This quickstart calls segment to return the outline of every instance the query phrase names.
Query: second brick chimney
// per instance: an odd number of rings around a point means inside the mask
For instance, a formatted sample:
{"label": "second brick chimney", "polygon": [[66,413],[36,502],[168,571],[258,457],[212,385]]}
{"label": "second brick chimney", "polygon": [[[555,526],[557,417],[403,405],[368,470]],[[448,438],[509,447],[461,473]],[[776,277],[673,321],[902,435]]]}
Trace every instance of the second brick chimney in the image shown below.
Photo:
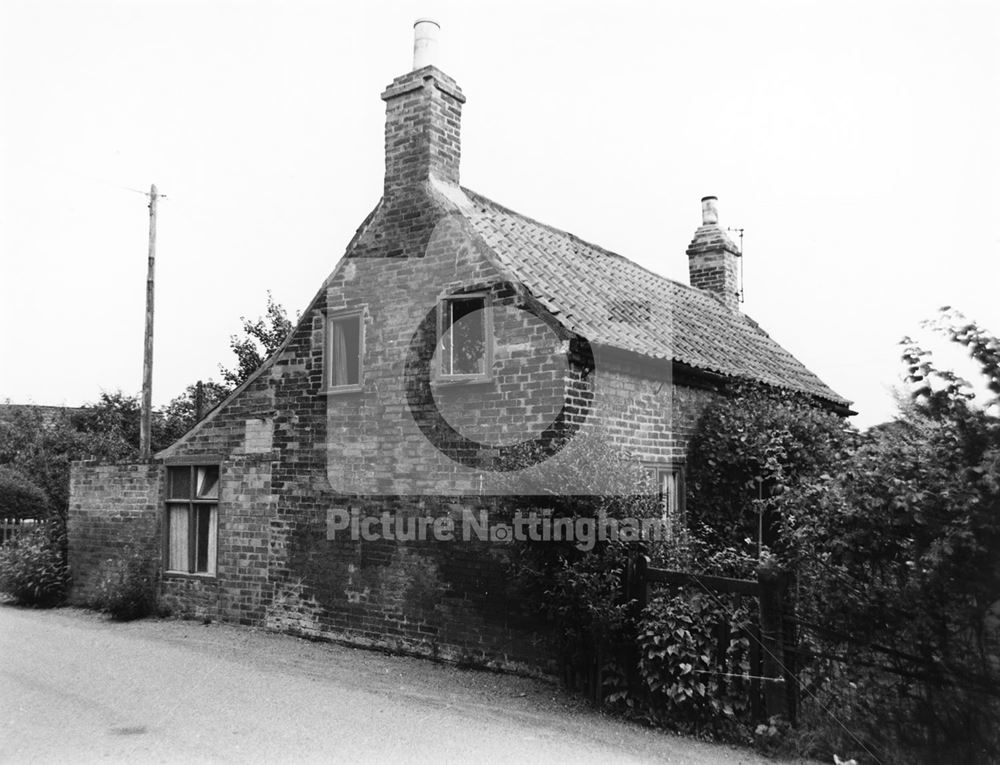
{"label": "second brick chimney", "polygon": [[386,103],[385,148],[385,196],[390,196],[398,189],[427,181],[432,175],[438,180],[458,185],[459,179],[461,108],[466,99],[456,82],[436,67],[435,60],[438,24],[422,18],[415,23],[414,70],[394,79],[381,96]]}
{"label": "second brick chimney", "polygon": [[695,235],[687,250],[689,261],[689,279],[691,286],[715,293],[727,307],[734,311],[738,311],[740,301],[738,276],[739,272],[738,261],[741,252],[718,224],[717,198],[712,196],[702,198],[702,225],[696,230]]}

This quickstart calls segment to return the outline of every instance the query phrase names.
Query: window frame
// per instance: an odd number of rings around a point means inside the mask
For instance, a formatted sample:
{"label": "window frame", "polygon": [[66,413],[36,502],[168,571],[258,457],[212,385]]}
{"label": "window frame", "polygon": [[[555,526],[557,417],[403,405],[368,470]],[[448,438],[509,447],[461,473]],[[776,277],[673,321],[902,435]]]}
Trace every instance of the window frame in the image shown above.
{"label": "window frame", "polygon": [[[323,394],[330,394],[355,393],[363,391],[364,383],[365,327],[365,311],[362,308],[325,313],[324,326],[323,357]],[[358,382],[338,386],[333,384],[333,344],[334,336],[332,328],[335,322],[356,317],[358,321]]]}
{"label": "window frame", "polygon": [[[220,462],[211,462],[205,461],[167,464],[165,475],[163,540],[164,574],[170,576],[207,578],[218,578],[219,525],[219,511],[221,495],[222,468]],[[171,568],[171,509],[182,509],[186,512],[187,520],[186,548],[187,570]],[[198,517],[200,509],[209,509],[208,541],[206,545],[206,571],[198,571]],[[197,479],[199,469],[215,469],[218,474],[215,496],[197,497]],[[188,470],[189,491],[187,497],[171,497],[171,471]],[[214,536],[214,549],[210,543]]]}
{"label": "window frame", "polygon": [[[676,462],[665,464],[652,464],[648,466],[654,480],[658,503],[661,509],[661,518],[667,525],[668,538],[675,538],[678,528],[683,528],[686,521],[686,503],[685,464]],[[664,507],[665,481],[673,479],[673,500],[672,507]]]}
{"label": "window frame", "polygon": [[[491,294],[485,290],[466,293],[452,293],[440,298],[438,302],[437,321],[436,354],[439,362],[434,365],[436,382],[444,383],[466,383],[491,382],[493,378],[492,370],[494,357],[494,344]],[[444,345],[446,314],[449,305],[454,302],[473,300],[482,300],[484,355],[484,371],[480,373],[470,373],[457,374],[444,372]]]}

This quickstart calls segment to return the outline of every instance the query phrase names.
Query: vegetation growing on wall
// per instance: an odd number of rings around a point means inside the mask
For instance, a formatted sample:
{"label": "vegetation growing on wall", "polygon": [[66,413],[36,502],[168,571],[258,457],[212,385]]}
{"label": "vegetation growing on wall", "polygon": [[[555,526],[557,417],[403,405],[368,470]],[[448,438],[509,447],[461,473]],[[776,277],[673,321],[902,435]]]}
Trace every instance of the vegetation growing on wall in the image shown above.
{"label": "vegetation growing on wall", "polygon": [[[995,761],[1000,754],[996,719],[1000,719],[1000,340],[959,314],[946,310],[930,326],[966,348],[982,372],[988,400],[978,404],[970,384],[936,365],[931,354],[907,339],[902,346],[912,393],[893,421],[861,433],[803,397],[750,384],[735,385],[706,410],[688,454],[688,528],[672,544],[644,549],[658,566],[748,578],[763,561],[789,580],[787,629],[795,630],[800,648],[801,711],[795,731],[778,722],[765,732],[783,731],[786,746],[826,758],[832,753],[883,762]],[[638,620],[630,619],[618,576],[626,551],[609,547],[588,556],[553,550],[551,560],[532,566],[534,550],[523,550],[522,569],[535,575],[545,612],[559,624],[565,652],[574,660],[624,656],[614,644],[632,640],[638,649],[638,685],[631,667],[607,666],[605,701],[637,716],[681,728],[752,737],[735,683],[722,684],[706,667],[708,648],[725,622],[737,666],[741,666],[739,629],[753,622],[753,613],[683,590],[655,598]],[[578,503],[573,512],[594,511]]]}

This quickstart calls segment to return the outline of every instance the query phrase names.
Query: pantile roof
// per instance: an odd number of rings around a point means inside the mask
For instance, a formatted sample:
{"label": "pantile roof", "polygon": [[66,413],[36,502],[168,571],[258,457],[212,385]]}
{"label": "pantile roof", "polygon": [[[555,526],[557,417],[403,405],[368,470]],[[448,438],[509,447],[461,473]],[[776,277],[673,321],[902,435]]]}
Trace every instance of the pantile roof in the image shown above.
{"label": "pantile roof", "polygon": [[732,377],[746,378],[808,394],[846,409],[850,404],[771,338],[758,324],[741,312],[728,309],[713,293],[664,278],[621,256],[512,211],[470,190],[462,189],[469,203],[459,206],[477,234],[518,281],[568,328],[593,342],[651,357],[679,362],[693,368]]}

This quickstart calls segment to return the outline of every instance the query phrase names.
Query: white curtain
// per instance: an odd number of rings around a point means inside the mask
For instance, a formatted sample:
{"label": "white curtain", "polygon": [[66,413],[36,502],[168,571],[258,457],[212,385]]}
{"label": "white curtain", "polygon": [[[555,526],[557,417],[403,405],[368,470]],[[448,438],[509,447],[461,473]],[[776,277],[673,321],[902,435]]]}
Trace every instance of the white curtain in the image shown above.
{"label": "white curtain", "polygon": [[333,342],[332,375],[331,382],[333,386],[340,386],[348,384],[347,353],[347,344],[344,329],[344,323],[339,321],[332,322]]}
{"label": "white curtain", "polygon": [[184,506],[169,508],[169,536],[168,569],[174,571],[180,571],[187,572],[189,568],[188,547],[189,531],[188,527],[189,519],[188,507]]}
{"label": "white curtain", "polygon": [[210,512],[210,516],[208,536],[208,545],[207,572],[212,574],[216,573],[217,555],[217,535],[218,511],[217,506],[212,506]]}

